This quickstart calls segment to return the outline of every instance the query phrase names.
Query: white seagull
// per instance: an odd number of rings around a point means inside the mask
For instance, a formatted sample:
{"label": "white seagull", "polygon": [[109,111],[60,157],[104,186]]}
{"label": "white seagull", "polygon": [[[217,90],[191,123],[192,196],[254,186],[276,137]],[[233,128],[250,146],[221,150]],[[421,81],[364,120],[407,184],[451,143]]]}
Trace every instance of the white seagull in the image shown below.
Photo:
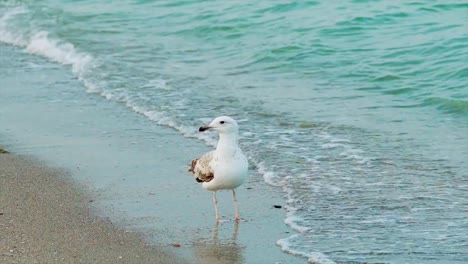
{"label": "white seagull", "polygon": [[232,190],[235,213],[235,220],[238,221],[241,219],[239,213],[236,196],[235,189],[244,183],[247,178],[248,168],[248,162],[238,145],[238,126],[235,120],[227,116],[216,117],[208,126],[203,126],[198,129],[201,132],[209,130],[214,130],[218,132],[219,138],[216,150],[206,153],[197,159],[193,160],[188,171],[193,173],[197,182],[202,183],[203,188],[213,192],[213,201],[215,210],[216,222],[219,222],[219,217],[217,205],[216,191],[225,189]]}

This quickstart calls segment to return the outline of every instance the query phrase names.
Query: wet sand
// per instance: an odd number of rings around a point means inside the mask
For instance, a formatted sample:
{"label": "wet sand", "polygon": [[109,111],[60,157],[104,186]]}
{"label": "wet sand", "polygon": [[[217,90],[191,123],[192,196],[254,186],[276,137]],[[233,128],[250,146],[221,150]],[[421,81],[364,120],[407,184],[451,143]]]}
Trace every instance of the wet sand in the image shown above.
{"label": "wet sand", "polygon": [[70,183],[65,172],[49,168],[27,158],[15,156],[10,154],[0,154],[0,263],[50,263],[54,262],[65,263],[183,263],[182,259],[176,257],[174,253],[169,250],[147,245],[142,238],[136,234],[117,228],[110,223],[94,216],[89,206],[93,199],[78,190],[76,186]]}

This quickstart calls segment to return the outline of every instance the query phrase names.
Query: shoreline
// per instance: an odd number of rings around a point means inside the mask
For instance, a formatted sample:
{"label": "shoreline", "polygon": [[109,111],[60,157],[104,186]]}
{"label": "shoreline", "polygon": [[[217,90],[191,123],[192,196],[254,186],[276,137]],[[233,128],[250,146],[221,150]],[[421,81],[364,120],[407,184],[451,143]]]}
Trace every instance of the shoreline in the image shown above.
{"label": "shoreline", "polygon": [[[137,228],[121,222],[100,206],[100,196],[75,179],[74,173],[37,159],[35,155],[18,154],[14,151],[0,155],[0,235],[0,263],[49,263],[53,262],[74,263],[157,263],[161,264],[194,263],[218,264],[225,263],[268,263],[272,261],[279,264],[304,262],[295,256],[281,252],[274,243],[276,237],[281,234],[289,234],[280,219],[270,217],[282,213],[278,210],[270,208],[260,209],[246,220],[239,223],[229,220],[214,226],[206,222],[211,220],[211,205],[209,198],[204,204],[210,211],[209,216],[179,224],[166,222],[174,220],[164,208],[155,224],[157,229]],[[256,204],[243,204],[246,212],[253,213]],[[253,200],[259,197],[254,193],[249,192],[245,198]],[[225,205],[223,210],[226,214],[228,209],[225,198],[221,203]],[[258,185],[259,191],[266,191]],[[219,196],[229,196],[227,192]]]}
{"label": "shoreline", "polygon": [[[65,169],[68,180],[80,193],[85,192],[94,200],[91,204],[88,197],[80,205],[99,218],[123,230],[136,234],[149,244],[170,252],[191,263],[223,263],[226,258],[235,263],[305,263],[306,259],[286,253],[276,244],[278,240],[296,234],[284,222],[285,213],[283,192],[279,189],[266,184],[262,176],[251,168],[248,182],[238,188],[238,199],[241,215],[245,220],[236,225],[233,221],[232,195],[228,192],[220,192],[218,197],[221,216],[226,221],[215,227],[211,194],[200,187],[186,170],[191,159],[212,149],[202,141],[187,137],[171,128],[163,126],[128,109],[125,105],[83,92],[82,84],[72,77],[69,71],[43,59],[31,56],[11,47],[3,47],[6,51],[3,59],[9,62],[8,74],[2,75],[5,85],[4,96],[0,97],[0,122],[2,126],[0,133],[0,144],[17,157],[29,157],[42,167]],[[31,59],[46,67],[31,67],[24,63]],[[17,78],[27,69],[29,78]],[[277,209],[273,205],[283,205],[282,209]]]}
{"label": "shoreline", "polygon": [[124,230],[93,214],[92,209],[89,204],[93,198],[80,190],[77,185],[71,182],[66,172],[45,166],[29,158],[12,154],[0,154],[0,235],[0,263],[49,263],[55,261],[70,263],[183,263],[182,259],[162,246],[149,246],[140,235]]}

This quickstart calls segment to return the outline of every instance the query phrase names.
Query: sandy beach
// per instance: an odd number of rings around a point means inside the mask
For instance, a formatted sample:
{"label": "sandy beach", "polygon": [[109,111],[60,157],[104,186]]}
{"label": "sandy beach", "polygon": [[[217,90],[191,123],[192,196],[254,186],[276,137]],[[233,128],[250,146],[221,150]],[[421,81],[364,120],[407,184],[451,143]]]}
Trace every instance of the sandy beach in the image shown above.
{"label": "sandy beach", "polygon": [[142,238],[135,234],[118,228],[102,219],[95,217],[88,204],[94,200],[77,189],[67,179],[67,174],[60,170],[49,168],[27,158],[8,154],[0,154],[0,263],[50,263],[54,262],[65,263],[182,263],[183,261],[172,253],[156,247],[147,245]]}

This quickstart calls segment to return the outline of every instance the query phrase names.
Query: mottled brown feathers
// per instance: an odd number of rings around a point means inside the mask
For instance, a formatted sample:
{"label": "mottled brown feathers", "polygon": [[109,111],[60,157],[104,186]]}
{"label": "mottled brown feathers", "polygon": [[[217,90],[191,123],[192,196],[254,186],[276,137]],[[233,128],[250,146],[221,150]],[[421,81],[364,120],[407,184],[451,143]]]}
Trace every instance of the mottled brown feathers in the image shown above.
{"label": "mottled brown feathers", "polygon": [[214,176],[213,172],[210,166],[210,163],[213,156],[213,152],[209,152],[197,159],[192,160],[190,167],[187,171],[194,174],[197,182],[209,182],[213,180]]}
{"label": "mottled brown feathers", "polygon": [[196,180],[196,181],[201,183],[202,182],[210,182],[213,178],[214,180],[214,178],[213,174],[208,174],[210,175],[203,175],[203,177],[199,178],[201,177],[197,177]]}

